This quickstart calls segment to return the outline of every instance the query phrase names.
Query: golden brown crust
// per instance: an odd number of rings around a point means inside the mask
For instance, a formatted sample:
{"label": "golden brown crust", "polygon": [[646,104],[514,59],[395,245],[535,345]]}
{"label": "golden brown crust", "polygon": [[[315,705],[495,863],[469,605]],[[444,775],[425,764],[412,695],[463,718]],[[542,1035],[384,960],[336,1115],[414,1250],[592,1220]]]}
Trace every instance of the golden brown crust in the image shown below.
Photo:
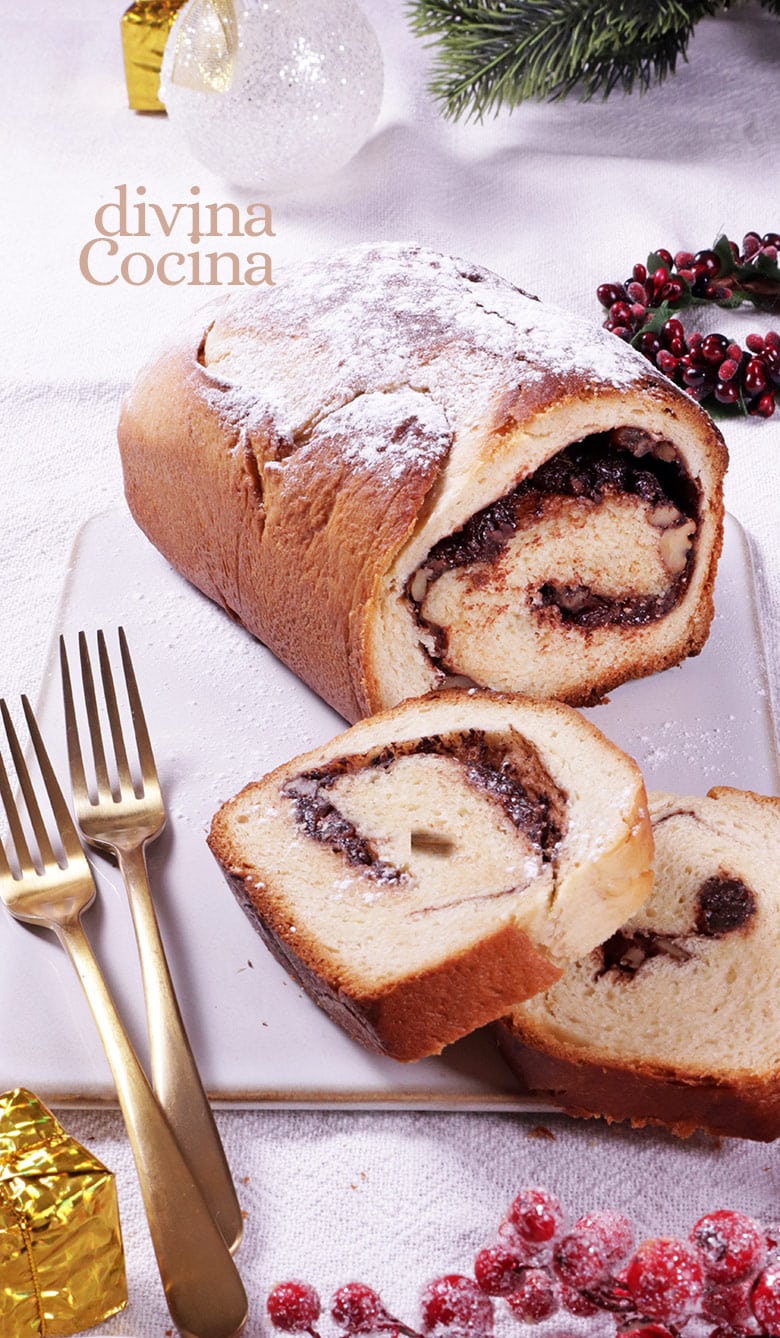
{"label": "golden brown crust", "polygon": [[339,988],[326,978],[333,971],[305,932],[296,934],[294,951],[282,923],[274,924],[274,916],[264,901],[260,908],[255,885],[249,879],[226,873],[228,883],[271,953],[326,1013],[351,1036],[372,1051],[406,1062],[439,1053],[445,1046],[493,1020],[507,998],[524,999],[552,984],[562,974],[516,926],[507,925],[488,939],[475,943],[470,949],[426,971],[400,979],[377,994],[366,995],[352,989],[345,980]]}
{"label": "golden brown crust", "polygon": [[576,1117],[603,1117],[609,1122],[628,1122],[633,1126],[662,1125],[685,1137],[700,1129],[715,1135],[771,1141],[780,1136],[780,1085],[772,1078],[736,1082],[692,1078],[673,1069],[650,1069],[637,1062],[628,1066],[573,1061],[556,1052],[547,1040],[545,1052],[526,1045],[513,1030],[510,1021],[504,1018],[495,1028],[499,1049],[525,1090],[537,1100],[548,1100]]}
{"label": "golden brown crust", "polygon": [[274,442],[267,423],[240,426],[219,408],[220,386],[197,359],[209,326],[197,329],[144,371],[124,403],[118,428],[128,505],[138,523],[174,567],[248,629],[349,721],[370,713],[371,704],[360,671],[360,639],[353,631],[382,571],[409,534],[439,468],[436,456],[399,476],[394,485],[377,490],[365,474],[352,474],[338,448],[338,433],[319,432],[316,452],[300,448],[277,479],[272,470],[259,471],[258,462],[273,459]]}
{"label": "golden brown crust", "polygon": [[[565,696],[573,705],[591,704],[628,677],[656,671],[700,650],[708,633],[722,522],[721,478],[727,461],[722,437],[697,406],[612,336],[561,326],[562,351],[555,348],[555,316],[488,272],[412,247],[374,247],[355,263],[353,251],[292,275],[304,288],[297,306],[284,304],[276,288],[248,302],[213,304],[170,349],[143,372],[124,403],[118,431],[128,504],[139,525],[176,568],[252,632],[349,721],[389,705],[372,631],[385,593],[379,586],[439,495],[455,442],[465,442],[464,478],[476,474],[469,435],[477,439],[482,471],[499,466],[518,436],[575,405],[594,416],[638,397],[671,426],[682,424],[699,442],[703,470],[712,478],[707,525],[714,542],[707,552],[698,600],[683,634],[651,654],[636,635],[636,650],[618,670],[607,668]],[[362,297],[369,328],[346,334],[326,323],[361,310],[361,274],[369,283],[373,267],[392,266],[382,286]],[[419,311],[412,300],[387,314],[388,295],[408,277],[431,305]],[[529,471],[546,457],[539,436],[527,446]],[[416,695],[433,685],[429,680],[408,686],[400,695]],[[595,348],[592,366],[587,357],[587,338]]]}
{"label": "golden brown crust", "polygon": [[[207,841],[239,902],[272,953],[335,1021],[369,1048],[405,1061],[433,1053],[560,980],[562,962],[589,948],[642,903],[651,887],[652,840],[646,795],[637,765],[606,739],[595,726],[561,703],[523,699],[507,694],[448,690],[406,703],[361,722],[323,746],[286,763],[224,803],[213,818]],[[365,758],[422,738],[480,731],[515,731],[542,755],[553,785],[563,785],[575,853],[569,854],[567,834],[562,835],[551,885],[545,876],[514,892],[516,907],[499,922],[489,916],[490,894],[486,895],[486,917],[472,921],[466,937],[447,940],[441,920],[428,933],[421,920],[415,938],[425,949],[412,963],[392,937],[385,952],[376,947],[367,964],[350,948],[344,931],[352,916],[361,928],[374,894],[368,879],[369,900],[329,899],[350,868],[341,858],[319,875],[297,839],[288,816],[287,784],[346,758],[358,759],[361,770],[371,766]],[[383,899],[387,916],[376,929],[379,907],[366,915],[378,943],[420,909],[392,896]],[[571,777],[572,790],[593,790],[593,797],[568,796],[562,776]],[[585,803],[593,821],[582,818]]]}
{"label": "golden brown crust", "polygon": [[[594,954],[578,963],[557,994],[554,988],[544,1008],[524,1007],[497,1023],[498,1046],[525,1089],[575,1115],[668,1126],[684,1136],[699,1128],[713,1134],[768,1141],[780,1137],[780,1084],[772,1003],[776,982],[772,944],[777,932],[777,903],[772,872],[778,848],[780,798],[720,785],[710,790],[706,799],[659,793],[649,795],[656,837],[657,896],[625,928],[624,944],[634,934],[690,944],[690,957],[680,958],[670,972],[648,977],[644,994],[629,966],[609,983],[610,956]],[[750,917],[708,934],[694,922],[700,887],[732,878],[750,891]],[[677,818],[680,825],[665,827],[666,818]],[[638,974],[643,965],[641,955],[632,968]]]}

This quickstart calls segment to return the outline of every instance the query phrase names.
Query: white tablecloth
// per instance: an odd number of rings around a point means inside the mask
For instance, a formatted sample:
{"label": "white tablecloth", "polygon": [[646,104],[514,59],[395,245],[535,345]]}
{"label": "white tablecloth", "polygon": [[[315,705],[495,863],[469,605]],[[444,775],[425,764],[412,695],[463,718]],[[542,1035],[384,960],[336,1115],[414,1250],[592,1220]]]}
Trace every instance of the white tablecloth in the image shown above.
{"label": "white tablecloth", "polygon": [[[269,192],[276,236],[266,243],[276,265],[362,239],[411,238],[479,260],[540,295],[598,320],[594,291],[599,281],[621,278],[655,246],[703,248],[723,229],[731,236],[780,228],[776,130],[780,113],[780,22],[751,6],[700,24],[675,78],[642,96],[613,95],[606,103],[530,105],[481,125],[444,123],[425,93],[426,52],[407,30],[401,0],[364,0],[382,45],[386,69],[385,99],[376,131],[356,159],[328,183],[282,196]],[[215,290],[186,286],[90,286],[78,270],[79,251],[95,232],[94,213],[123,183],[168,207],[199,184],[203,200],[248,202],[257,195],[233,190],[196,162],[165,117],[136,115],[126,109],[116,0],[88,0],[69,6],[34,0],[4,23],[4,157],[2,441],[4,472],[0,630],[3,695],[36,694],[74,536],[90,515],[123,502],[114,430],[120,396],[154,342]],[[645,1233],[681,1231],[704,1209],[727,1205],[777,1217],[778,1165],[774,1149],[698,1138],[684,1145],[667,1136],[545,1118],[554,1139],[535,1137],[536,1118],[460,1114],[225,1111],[218,1116],[248,1219],[239,1259],[251,1300],[250,1336],[264,1332],[263,1301],[270,1284],[284,1276],[305,1276],[324,1292],[355,1276],[372,1283],[413,1322],[418,1289],[434,1273],[469,1270],[475,1249],[489,1238],[512,1195],[525,1183],[546,1183],[577,1211],[598,1204],[626,1209]],[[780,612],[780,413],[769,423],[733,421],[724,428],[732,456],[726,503],[751,535],[772,682],[777,686]],[[148,1241],[127,1143],[117,1113],[68,1111],[65,1123],[117,1172],[129,1274],[130,1306],[103,1328],[106,1334],[159,1338],[171,1327]],[[748,313],[719,314],[716,324],[739,337],[767,323]],[[143,243],[154,255],[164,248],[159,236]]]}

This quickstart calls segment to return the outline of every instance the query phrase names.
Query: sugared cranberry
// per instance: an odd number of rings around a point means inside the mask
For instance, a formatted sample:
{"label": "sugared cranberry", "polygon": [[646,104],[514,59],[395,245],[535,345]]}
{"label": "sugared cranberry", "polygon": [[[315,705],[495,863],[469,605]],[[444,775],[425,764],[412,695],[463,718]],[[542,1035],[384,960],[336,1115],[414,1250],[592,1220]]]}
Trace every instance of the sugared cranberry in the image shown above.
{"label": "sugared cranberry", "polygon": [[600,1307],[589,1295],[565,1283],[560,1283],[559,1292],[562,1307],[571,1314],[578,1317],[589,1318],[599,1313]]}
{"label": "sugared cranberry", "polygon": [[753,1313],[762,1329],[769,1338],[777,1338],[780,1333],[780,1264],[773,1264],[762,1272],[759,1276],[752,1293],[751,1302]]}
{"label": "sugared cranberry", "polygon": [[506,1298],[508,1305],[517,1319],[523,1322],[531,1324],[547,1319],[559,1309],[559,1298],[555,1282],[545,1268],[530,1268],[525,1274],[521,1286]]}
{"label": "sugared cranberry", "polygon": [[780,1221],[774,1222],[763,1223],[763,1230],[765,1245],[767,1253],[767,1265],[776,1261],[780,1262]]}
{"label": "sugared cranberry", "polygon": [[707,1287],[701,1301],[701,1313],[703,1318],[727,1326],[733,1330],[741,1330],[750,1325],[752,1316],[751,1303],[752,1280],[733,1284]]}
{"label": "sugared cranberry", "polygon": [[674,1338],[672,1331],[662,1324],[651,1323],[649,1324],[636,1326],[626,1330],[620,1330],[616,1338]]}
{"label": "sugared cranberry", "polygon": [[453,1338],[486,1338],[493,1333],[493,1303],[472,1278],[455,1274],[449,1274],[433,1280],[424,1290],[421,1300],[421,1315],[425,1334],[444,1330]]}
{"label": "sugared cranberry", "polygon": [[507,1217],[522,1240],[532,1245],[541,1245],[553,1240],[560,1231],[563,1224],[563,1213],[558,1199],[544,1189],[530,1188],[521,1191],[512,1202]]}
{"label": "sugared cranberry", "polygon": [[373,1332],[385,1313],[380,1296],[373,1289],[362,1283],[352,1282],[343,1285],[334,1293],[330,1303],[330,1312],[333,1319],[349,1334]]}
{"label": "sugared cranberry", "polygon": [[279,1284],[272,1289],[267,1299],[267,1308],[270,1320],[274,1327],[284,1332],[291,1333],[312,1332],[321,1312],[320,1299],[315,1289],[307,1283],[291,1280]]}
{"label": "sugared cranberry", "polygon": [[603,1233],[598,1229],[586,1223],[581,1226],[578,1222],[572,1231],[562,1238],[555,1251],[554,1267],[561,1280],[571,1286],[582,1289],[591,1288],[608,1275],[611,1264],[610,1252]]}
{"label": "sugared cranberry", "polygon": [[630,1314],[635,1311],[635,1307],[632,1294],[622,1274],[606,1278],[587,1290],[587,1295],[601,1310],[616,1314]]}
{"label": "sugared cranberry", "polygon": [[697,1250],[707,1279],[720,1284],[736,1283],[756,1273],[762,1265],[764,1254],[764,1242],[762,1234],[755,1222],[745,1214],[734,1211],[719,1210],[703,1216],[694,1226],[689,1238]]}
{"label": "sugared cranberry", "polygon": [[739,369],[739,361],[731,356],[725,356],[718,366],[718,377],[721,382],[729,382],[735,377]]}
{"label": "sugared cranberry", "polygon": [[600,1210],[585,1214],[576,1221],[575,1228],[593,1231],[599,1234],[603,1242],[607,1261],[611,1268],[627,1257],[633,1247],[634,1241],[633,1229],[627,1216],[614,1210]]}
{"label": "sugared cranberry", "polygon": [[665,1323],[686,1319],[694,1312],[703,1290],[702,1270],[695,1249],[684,1241],[666,1238],[647,1240],[635,1251],[626,1269],[626,1280],[637,1310],[644,1316]]}
{"label": "sugared cranberry", "polygon": [[474,1274],[477,1282],[482,1291],[491,1296],[506,1296],[518,1288],[522,1280],[524,1270],[523,1261],[516,1251],[500,1243],[483,1248],[475,1257]]}

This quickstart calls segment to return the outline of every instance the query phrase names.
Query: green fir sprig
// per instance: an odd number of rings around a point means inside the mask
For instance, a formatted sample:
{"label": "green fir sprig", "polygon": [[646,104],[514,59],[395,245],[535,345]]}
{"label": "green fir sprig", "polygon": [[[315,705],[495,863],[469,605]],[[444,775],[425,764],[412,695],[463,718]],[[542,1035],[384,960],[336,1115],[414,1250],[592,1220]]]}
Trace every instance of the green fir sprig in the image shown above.
{"label": "green fir sprig", "polygon": [[[582,101],[619,89],[629,93],[636,87],[643,90],[674,72],[679,59],[685,60],[690,35],[700,19],[731,7],[728,0],[588,0],[409,0],[409,20],[415,34],[431,41],[438,49],[430,86],[432,95],[448,119],[480,119],[503,108],[512,108],[526,100],[559,100],[576,90]],[[780,16],[780,0],[760,0],[764,7]]]}

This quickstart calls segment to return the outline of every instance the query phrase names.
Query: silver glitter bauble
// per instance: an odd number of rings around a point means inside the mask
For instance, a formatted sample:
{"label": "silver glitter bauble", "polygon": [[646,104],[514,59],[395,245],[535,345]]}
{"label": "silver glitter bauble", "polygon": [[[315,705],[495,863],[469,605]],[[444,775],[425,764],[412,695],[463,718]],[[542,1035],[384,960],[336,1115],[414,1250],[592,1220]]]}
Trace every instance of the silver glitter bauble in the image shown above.
{"label": "silver glitter bauble", "polygon": [[171,121],[184,130],[195,158],[236,186],[290,189],[333,174],[356,153],[371,133],[381,104],[384,66],[376,35],[355,0],[237,0],[231,7],[233,23],[226,37],[219,20],[226,6],[205,0],[191,0],[178,15],[167,44],[162,68],[160,94]]}

